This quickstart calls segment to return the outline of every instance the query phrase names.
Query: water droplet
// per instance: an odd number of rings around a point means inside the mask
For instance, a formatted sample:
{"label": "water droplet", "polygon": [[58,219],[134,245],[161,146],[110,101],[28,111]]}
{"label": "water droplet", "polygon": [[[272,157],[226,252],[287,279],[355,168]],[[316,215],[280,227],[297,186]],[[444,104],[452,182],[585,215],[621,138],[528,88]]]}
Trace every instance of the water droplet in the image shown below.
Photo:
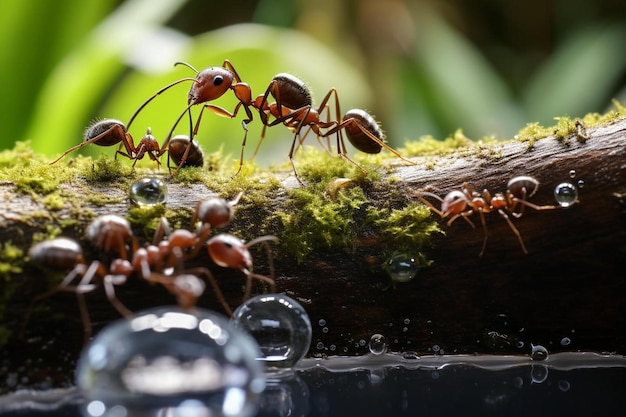
{"label": "water droplet", "polygon": [[531,356],[532,360],[538,361],[542,361],[547,359],[549,355],[548,350],[544,347],[540,345],[535,345],[531,344]]}
{"label": "water droplet", "polygon": [[402,352],[402,357],[403,359],[412,360],[416,360],[420,359],[417,353],[413,351]]}
{"label": "water droplet", "polygon": [[387,349],[386,339],[383,335],[379,334],[375,334],[371,336],[369,343],[369,349],[372,354],[377,355],[381,355],[385,353]]}
{"label": "water droplet", "polygon": [[576,177],[576,171],[573,169],[569,171],[569,175],[571,179],[572,177],[572,179]]}
{"label": "water droplet", "polygon": [[404,324],[407,325],[409,325],[411,321],[410,320],[409,318],[405,318],[404,320]]}
{"label": "water droplet", "polygon": [[578,192],[576,188],[573,184],[569,183],[561,183],[555,187],[554,194],[556,200],[559,205],[563,207],[569,207],[577,201],[578,196]]}
{"label": "water droplet", "polygon": [[259,350],[255,342],[250,336],[238,329],[224,316],[199,308],[187,311],[175,307],[167,308],[161,307],[140,312],[128,319],[117,320],[102,330],[82,353],[77,366],[77,383],[86,399],[84,412],[88,415],[109,415],[116,410],[129,409],[127,415],[135,415],[134,410],[140,408],[150,415],[161,415],[164,409],[189,411],[190,407],[196,412],[204,412],[196,415],[222,415],[225,409],[229,409],[229,415],[254,415],[266,382],[263,364],[256,360]]}
{"label": "water droplet", "polygon": [[560,342],[561,346],[567,346],[571,344],[571,339],[568,337],[563,337]]}
{"label": "water droplet", "polygon": [[366,341],[364,339],[360,339],[358,343],[360,347],[361,346],[362,347],[366,345]]}
{"label": "water droplet", "polygon": [[579,188],[584,188],[585,184],[585,181],[583,179],[579,179],[577,183],[578,188],[581,189]]}
{"label": "water droplet", "polygon": [[323,327],[322,330],[323,333],[328,333],[329,330],[328,327]]}
{"label": "water droplet", "polygon": [[441,349],[439,345],[436,344],[432,346],[432,351],[436,353],[438,353],[440,350]]}
{"label": "water droplet", "polygon": [[321,350],[325,349],[324,348],[324,343],[320,341],[316,345],[316,349]]}
{"label": "water droplet", "polygon": [[258,342],[261,352],[259,359],[265,362],[266,366],[274,368],[292,368],[307,352],[311,342],[312,328],[308,314],[299,303],[286,295],[278,294],[266,294],[251,298],[237,308],[234,313],[232,319],[238,326],[251,334]]}
{"label": "water droplet", "polygon": [[392,257],[386,264],[386,269],[391,278],[395,282],[408,282],[414,278],[418,269],[417,264],[414,257],[407,254],[399,254]]}
{"label": "water droplet", "polygon": [[324,327],[326,324],[326,320],[324,319],[320,319],[318,322],[318,323],[320,327]]}
{"label": "water droplet", "polygon": [[129,194],[130,200],[139,205],[154,205],[165,202],[167,195],[167,188],[164,182],[158,178],[146,177],[148,178],[142,178],[131,185]]}

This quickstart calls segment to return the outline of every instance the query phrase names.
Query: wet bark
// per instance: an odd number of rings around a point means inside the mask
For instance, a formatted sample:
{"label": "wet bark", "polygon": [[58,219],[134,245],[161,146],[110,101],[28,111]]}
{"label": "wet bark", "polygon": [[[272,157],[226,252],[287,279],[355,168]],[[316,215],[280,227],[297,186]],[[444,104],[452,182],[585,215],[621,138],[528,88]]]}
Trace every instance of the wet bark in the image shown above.
{"label": "wet bark", "polygon": [[[485,147],[483,151],[439,157],[415,158],[416,167],[394,162],[391,174],[400,180],[366,190],[370,201],[389,201],[398,208],[415,201],[414,190],[425,190],[442,196],[468,182],[475,190],[505,191],[508,180],[517,175],[529,175],[540,181],[540,188],[530,201],[539,205],[555,205],[553,190],[562,181],[577,185],[580,202],[566,209],[539,211],[526,209],[522,218],[512,219],[529,252],[525,254],[507,222],[495,212],[485,216],[489,238],[483,256],[478,256],[484,240],[479,218],[474,214],[475,230],[460,218],[450,226],[441,221],[445,235],[436,235],[427,254],[433,261],[431,266],[419,269],[413,281],[392,284],[383,264],[388,260],[382,258],[386,243],[366,235],[358,236],[355,252],[317,251],[302,262],[278,255],[275,261],[277,289],[300,301],[307,310],[313,325],[313,340],[309,355],[357,355],[367,352],[367,342],[374,333],[384,334],[392,351],[427,353],[529,353],[531,344],[542,344],[551,351],[577,350],[626,353],[626,281],[626,118],[567,138],[548,137],[537,141],[530,150],[528,144],[516,141]],[[27,372],[32,381],[34,371],[47,375],[53,385],[64,382],[82,345],[83,332],[74,295],[62,292],[43,301],[21,335],[24,314],[32,298],[47,288],[41,272],[27,263],[22,273],[9,277],[16,289],[6,304],[5,327],[13,333],[3,351],[2,363],[14,369],[37,357],[39,365]],[[10,241],[27,251],[33,234],[49,225],[43,213],[40,220],[20,221],[44,208],[26,195],[14,195],[12,184],[1,184],[5,206],[0,217],[0,242]],[[174,303],[172,296],[164,290],[134,280],[118,290],[119,297],[133,310]],[[215,268],[204,253],[192,265],[209,265],[214,271],[230,305],[241,303],[243,278],[238,272]],[[96,332],[111,320],[120,318],[100,289],[87,295],[90,316]],[[194,207],[197,201],[212,194],[202,185],[170,185],[170,207]],[[281,193],[267,198],[272,206],[257,210],[252,206],[238,212],[237,221],[254,229],[259,212],[285,209]],[[114,204],[90,207],[94,213],[125,213],[129,204],[123,200]],[[209,292],[199,305],[220,310],[213,293]],[[287,172],[282,186],[287,189],[300,186]],[[262,255],[258,254],[258,270],[268,271]],[[121,190],[102,190],[120,198]],[[75,228],[75,238],[82,238],[80,226]],[[271,234],[281,237],[279,225]],[[264,291],[259,285],[254,292]]]}

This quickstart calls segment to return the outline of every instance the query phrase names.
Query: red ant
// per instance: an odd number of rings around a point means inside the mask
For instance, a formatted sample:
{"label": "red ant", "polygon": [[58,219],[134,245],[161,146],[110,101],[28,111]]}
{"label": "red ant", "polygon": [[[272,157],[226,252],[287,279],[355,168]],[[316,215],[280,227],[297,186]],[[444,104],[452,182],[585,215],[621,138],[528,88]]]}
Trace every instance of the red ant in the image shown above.
{"label": "red ant", "polygon": [[[84,294],[93,291],[97,286],[92,282],[99,278],[103,283],[107,297],[113,306],[123,315],[128,315],[128,310],[115,296],[114,286],[125,282],[125,275],[124,266],[117,262],[113,262],[108,272],[100,261],[93,261],[89,264],[85,261],[82,249],[78,243],[71,239],[62,237],[37,243],[29,250],[29,256],[31,260],[47,270],[51,269],[56,271],[71,270],[60,283],[48,291],[39,295],[32,300],[24,319],[24,326],[28,321],[35,303],[60,291],[70,291],[76,294],[85,335],[85,341],[89,340],[92,330],[87,307],[84,298]],[[79,277],[78,283],[71,285]]]}
{"label": "red ant", "polygon": [[[474,223],[468,218],[475,213],[479,214],[484,234],[483,244],[479,256],[483,255],[486,246],[488,235],[484,214],[496,211],[505,219],[512,231],[516,236],[524,253],[528,253],[520,233],[511,220],[507,212],[516,218],[522,217],[524,207],[529,207],[535,210],[545,210],[558,209],[563,207],[551,205],[541,206],[525,201],[537,191],[539,183],[536,179],[528,176],[519,176],[510,180],[505,193],[498,192],[493,195],[486,189],[481,194],[473,190],[470,185],[464,183],[461,191],[455,190],[447,194],[443,199],[435,194],[428,192],[420,192],[415,196],[433,212],[444,218],[449,217],[447,223],[448,227],[459,217],[464,219],[474,228]],[[431,197],[441,202],[441,210],[437,209],[433,204],[424,198],[424,196]],[[516,211],[519,205],[520,210]]]}
{"label": "red ant", "polygon": [[[337,149],[339,156],[352,163],[364,172],[366,172],[362,167],[348,156],[341,131],[345,130],[349,140],[360,151],[368,153],[379,153],[383,147],[399,158],[414,165],[415,163],[402,157],[399,153],[385,143],[384,134],[372,116],[360,109],[351,109],[341,118],[338,94],[334,88],[329,91],[315,110],[312,105],[311,94],[305,83],[290,74],[281,73],[273,78],[264,95],[258,97],[252,104],[258,110],[264,126],[261,139],[255,151],[255,156],[265,135],[265,128],[281,123],[294,131],[294,138],[288,155],[297,180],[302,184],[293,161],[293,155],[297,151],[296,142],[300,146],[307,134],[301,135],[302,128],[307,127],[315,133],[318,138],[337,134]],[[328,104],[333,95],[337,120],[330,120],[330,109]],[[325,109],[329,112],[328,120],[324,121],[319,117]],[[268,98],[270,94],[275,99],[274,103],[268,104]],[[272,122],[268,122],[268,114],[275,118]]]}
{"label": "red ant", "polygon": [[[114,119],[105,119],[92,124],[85,130],[83,142],[67,150],[56,159],[49,164],[53,165],[67,154],[90,144],[94,144],[102,146],[111,146],[120,144],[120,148],[116,152],[116,157],[119,154],[133,160],[133,168],[137,161],[141,159],[147,154],[151,160],[155,161],[160,165],[159,157],[161,156],[160,149],[157,141],[151,133],[151,129],[149,128],[136,147],[132,137],[128,132],[126,127],[121,121]],[[120,149],[125,148],[125,152]]]}

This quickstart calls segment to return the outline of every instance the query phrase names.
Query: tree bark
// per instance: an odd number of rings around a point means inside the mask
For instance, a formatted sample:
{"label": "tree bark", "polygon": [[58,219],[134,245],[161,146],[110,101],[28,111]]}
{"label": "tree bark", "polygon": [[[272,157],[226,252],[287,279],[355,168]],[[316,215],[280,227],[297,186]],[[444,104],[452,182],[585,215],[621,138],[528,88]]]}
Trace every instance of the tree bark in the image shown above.
{"label": "tree bark", "polygon": [[[538,205],[555,205],[553,190],[561,182],[571,182],[579,188],[579,203],[565,209],[538,211],[526,208],[523,217],[512,219],[529,252],[525,254],[508,223],[496,211],[485,215],[488,239],[483,256],[478,256],[484,239],[478,214],[471,216],[475,229],[460,218],[449,226],[437,217],[445,234],[435,235],[427,254],[434,263],[417,271],[417,276],[409,282],[392,283],[384,266],[385,241],[368,235],[356,236],[354,252],[317,250],[302,261],[278,255],[275,261],[277,289],[300,301],[309,313],[313,326],[313,339],[309,355],[358,355],[368,352],[367,342],[375,332],[386,336],[390,351],[428,353],[500,353],[529,354],[532,344],[545,346],[550,352],[574,350],[626,353],[626,273],[626,119],[622,118],[564,138],[547,137],[536,141],[530,149],[528,142],[512,141],[480,148],[478,152],[459,152],[443,157],[416,157],[414,166],[394,162],[390,175],[399,179],[389,184],[383,180],[365,193],[372,202],[388,201],[395,208],[416,202],[415,192],[421,189],[442,196],[468,182],[475,190],[505,191],[507,182],[515,176],[529,175],[541,182],[537,193],[529,200]],[[73,294],[60,293],[42,301],[47,312],[35,311],[22,336],[18,338],[30,300],[47,289],[41,273],[27,262],[22,273],[11,275],[10,282],[17,287],[5,308],[5,327],[13,333],[3,351],[3,363],[16,370],[31,354],[42,358],[36,370],[48,372],[53,384],[64,381],[82,345],[83,331]],[[10,241],[27,252],[33,234],[51,225],[45,221],[22,221],[43,208],[28,195],[15,194],[13,184],[1,184],[5,199],[0,221],[0,242]],[[171,295],[164,290],[131,280],[117,294],[133,310],[175,302]],[[243,278],[238,272],[216,268],[204,253],[192,265],[211,265],[231,306],[241,302]],[[204,185],[169,184],[169,208],[194,207],[197,201],[212,194]],[[119,316],[100,290],[86,296],[95,331]],[[254,228],[259,214],[286,209],[282,191],[268,197],[262,210],[252,207],[238,211],[236,221]],[[109,213],[125,214],[129,206],[119,188],[103,186],[100,191],[121,199],[116,204],[86,206],[96,214]],[[220,310],[212,292],[201,300],[201,306]],[[286,189],[300,186],[287,172],[281,185]],[[81,232],[88,221],[79,219],[73,238],[82,239]],[[266,261],[254,258],[260,270],[267,271]],[[268,232],[281,237],[280,224]]]}

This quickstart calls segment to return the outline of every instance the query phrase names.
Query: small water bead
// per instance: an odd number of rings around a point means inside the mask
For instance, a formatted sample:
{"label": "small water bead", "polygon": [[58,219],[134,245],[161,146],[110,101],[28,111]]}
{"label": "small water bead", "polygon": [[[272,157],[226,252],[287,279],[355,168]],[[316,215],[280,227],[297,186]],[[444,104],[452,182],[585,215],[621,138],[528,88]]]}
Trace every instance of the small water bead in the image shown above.
{"label": "small water bead", "polygon": [[531,359],[535,361],[543,361],[547,359],[549,355],[548,350],[544,347],[540,345],[535,345],[531,344]]}
{"label": "small water bead", "polygon": [[369,349],[372,354],[377,355],[381,355],[385,353],[387,349],[387,344],[386,339],[383,335],[379,334],[375,334],[371,336],[369,343]]}
{"label": "small water bead", "polygon": [[579,179],[577,182],[577,185],[579,189],[583,188],[585,185],[585,181],[583,179]]}
{"label": "small water bead", "polygon": [[278,294],[266,294],[251,298],[237,308],[233,314],[232,320],[237,326],[251,334],[256,339],[261,351],[260,360],[265,362],[266,366],[285,369],[293,367],[301,358],[305,356],[310,346],[312,335],[312,326],[308,315],[304,308],[296,301],[286,295]]}
{"label": "small water bead", "polygon": [[129,193],[130,200],[139,205],[145,205],[150,206],[162,203],[166,200],[167,194],[167,188],[164,182],[160,178],[147,177],[139,180],[132,184]]}
{"label": "small water bead", "polygon": [[571,344],[571,339],[568,337],[563,337],[560,342],[561,346],[567,346]]}
{"label": "small water bead", "polygon": [[319,326],[322,327],[326,326],[326,320],[324,319],[320,319],[318,322]]}
{"label": "small water bead", "polygon": [[556,200],[559,205],[563,207],[568,207],[576,203],[578,197],[578,193],[577,189],[573,184],[569,183],[561,183],[555,187],[554,194]]}
{"label": "small water bead", "polygon": [[576,171],[573,169],[569,171],[569,175],[571,179],[572,177],[572,179],[576,177]]}
{"label": "small water bead", "polygon": [[417,262],[414,257],[407,254],[397,254],[388,261],[386,265],[386,269],[391,278],[395,282],[407,282],[412,280],[415,276],[418,270]]}
{"label": "small water bead", "polygon": [[266,382],[263,364],[256,360],[259,350],[254,340],[244,332],[237,328],[224,316],[199,308],[187,311],[175,307],[167,308],[162,307],[143,311],[130,318],[114,322],[101,331],[82,353],[77,366],[77,384],[86,399],[84,413],[89,416],[102,415],[133,415],[137,412],[158,415],[164,411],[204,413],[195,415],[228,416],[249,416],[254,414]]}

